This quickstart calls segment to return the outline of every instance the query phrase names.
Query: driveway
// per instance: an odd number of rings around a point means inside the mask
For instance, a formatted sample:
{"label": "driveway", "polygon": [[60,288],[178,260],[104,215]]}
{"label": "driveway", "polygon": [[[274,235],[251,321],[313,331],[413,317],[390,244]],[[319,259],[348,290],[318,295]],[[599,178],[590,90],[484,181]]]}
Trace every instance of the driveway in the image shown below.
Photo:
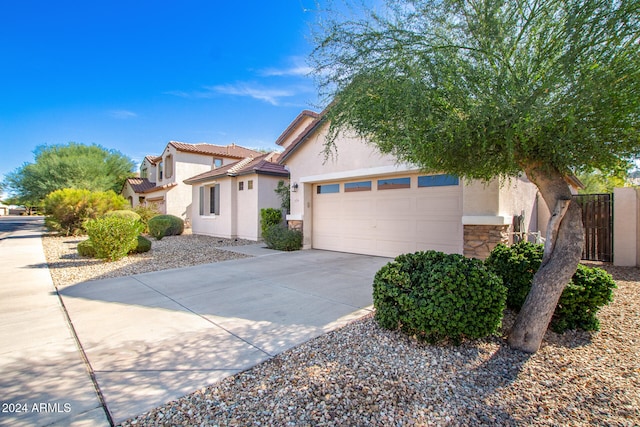
{"label": "driveway", "polygon": [[325,251],[308,250],[288,253],[267,250],[255,245],[235,249],[252,253],[256,257],[186,268],[168,270],[120,278],[87,282],[65,288],[60,293],[100,391],[113,420],[117,423],[204,387],[262,362],[281,352],[338,327],[370,311],[372,302],[372,280],[376,271],[390,259]]}

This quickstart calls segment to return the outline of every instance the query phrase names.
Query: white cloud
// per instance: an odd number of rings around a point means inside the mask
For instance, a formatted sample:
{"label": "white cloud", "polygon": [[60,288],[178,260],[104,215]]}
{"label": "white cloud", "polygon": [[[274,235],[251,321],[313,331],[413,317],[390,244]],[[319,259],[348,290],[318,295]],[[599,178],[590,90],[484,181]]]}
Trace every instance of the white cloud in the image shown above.
{"label": "white cloud", "polygon": [[138,115],[134,112],[126,110],[114,110],[109,112],[110,116],[117,119],[130,119],[138,117]]}
{"label": "white cloud", "polygon": [[301,57],[291,57],[288,61],[292,64],[288,67],[280,68],[269,68],[261,70],[260,73],[263,76],[269,77],[276,76],[296,76],[307,77],[313,70],[313,68],[307,65],[305,58]]}
{"label": "white cloud", "polygon": [[280,98],[290,97],[296,95],[296,92],[290,89],[267,88],[245,83],[237,83],[235,84],[230,84],[207,87],[207,89],[213,92],[222,94],[248,97],[267,102],[273,105],[280,105]]}

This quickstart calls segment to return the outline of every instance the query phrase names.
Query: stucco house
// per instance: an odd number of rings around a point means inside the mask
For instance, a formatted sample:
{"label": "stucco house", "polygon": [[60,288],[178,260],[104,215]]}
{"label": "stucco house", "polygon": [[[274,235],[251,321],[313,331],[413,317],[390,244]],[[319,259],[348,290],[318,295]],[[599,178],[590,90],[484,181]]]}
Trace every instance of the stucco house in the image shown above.
{"label": "stucco house", "polygon": [[277,163],[278,152],[245,158],[185,179],[184,183],[191,186],[192,233],[229,238],[237,238],[256,240],[260,239],[260,209],[265,208],[280,208],[281,200],[275,191],[280,181],[288,182],[289,173],[284,166]]}
{"label": "stucco house", "polygon": [[291,212],[287,217],[289,226],[303,230],[303,247],[393,257],[403,253],[432,249],[484,259],[498,242],[508,242],[515,228],[538,231],[538,189],[524,177],[500,183],[465,182],[457,177],[443,174],[425,174],[415,165],[398,163],[392,156],[382,154],[362,140],[343,133],[336,141],[334,152],[327,156],[324,145],[328,126],[322,115],[311,111],[303,111],[275,142],[284,149],[278,161],[290,171],[291,195]]}
{"label": "stucco house", "polygon": [[191,220],[192,191],[191,187],[182,181],[199,174],[223,167],[249,157],[259,157],[262,153],[233,144],[224,146],[203,143],[193,144],[170,141],[160,156],[146,156],[140,167],[140,177],[127,179],[121,192],[134,208],[142,204],[155,204],[160,212],[177,216],[182,218],[189,224]]}

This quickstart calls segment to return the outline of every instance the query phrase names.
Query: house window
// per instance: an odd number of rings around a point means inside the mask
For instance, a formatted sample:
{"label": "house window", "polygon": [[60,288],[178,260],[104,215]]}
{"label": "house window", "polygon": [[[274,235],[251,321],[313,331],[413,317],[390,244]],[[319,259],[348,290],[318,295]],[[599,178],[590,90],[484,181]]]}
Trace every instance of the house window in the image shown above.
{"label": "house window", "polygon": [[243,191],[244,187],[244,182],[242,181],[241,180],[238,184],[238,189],[239,191]]}
{"label": "house window", "polygon": [[143,179],[148,177],[148,171],[146,167],[144,168],[142,168],[140,172],[140,177],[143,178]]}
{"label": "house window", "polygon": [[344,191],[347,192],[370,191],[371,191],[372,186],[372,182],[370,181],[362,181],[360,182],[353,182],[345,183],[344,186]]}
{"label": "house window", "polygon": [[400,178],[382,179],[378,180],[377,184],[378,186],[378,190],[403,189],[406,188],[410,188],[410,177]]}
{"label": "house window", "polygon": [[213,166],[214,168],[218,168],[222,166],[223,162],[223,160],[219,158],[215,158],[214,160],[213,158]]}
{"label": "house window", "polygon": [[163,163],[161,160],[158,164],[158,168],[159,180],[162,180],[163,178]]}
{"label": "house window", "polygon": [[164,161],[165,165],[165,178],[171,178],[173,174],[173,160],[172,155],[167,155]]}
{"label": "house window", "polygon": [[418,179],[418,187],[427,187],[450,186],[455,186],[459,185],[459,178],[453,175],[439,174],[441,175],[419,176]]}
{"label": "house window", "polygon": [[252,190],[253,188],[253,180],[248,180],[247,185],[248,190]]}
{"label": "house window", "polygon": [[209,186],[203,186],[199,188],[199,214],[203,216],[216,215],[220,215],[220,184],[217,184]]}
{"label": "house window", "polygon": [[339,193],[339,184],[324,184],[322,185],[317,185],[317,194]]}

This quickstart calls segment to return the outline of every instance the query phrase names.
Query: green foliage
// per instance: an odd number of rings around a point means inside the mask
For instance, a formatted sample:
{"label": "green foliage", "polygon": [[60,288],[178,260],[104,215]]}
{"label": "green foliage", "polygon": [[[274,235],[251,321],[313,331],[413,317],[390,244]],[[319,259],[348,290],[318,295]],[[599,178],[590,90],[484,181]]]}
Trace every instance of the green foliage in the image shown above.
{"label": "green foliage", "polygon": [[130,251],[130,253],[142,253],[150,251],[152,245],[151,241],[143,236],[138,235],[137,240],[137,244],[135,248]]}
{"label": "green foliage", "polygon": [[148,226],[151,234],[155,237],[162,231],[162,237],[166,236],[181,235],[184,230],[184,221],[179,217],[172,215],[158,215],[148,220]]}
{"label": "green foliage", "polygon": [[281,200],[281,207],[285,212],[290,213],[290,185],[285,183],[284,181],[280,180],[275,190],[273,190],[277,193]]}
{"label": "green foliage", "polygon": [[96,251],[92,244],[91,240],[87,238],[87,240],[82,241],[77,244],[77,250],[79,255],[85,257],[90,257],[95,258],[96,256]]}
{"label": "green foliage", "polygon": [[149,220],[154,217],[160,215],[160,212],[155,204],[141,205],[133,209],[135,213],[136,212],[140,217],[141,221],[145,226],[145,233],[149,232],[148,223]]}
{"label": "green foliage", "polygon": [[127,218],[136,221],[140,221],[141,219],[140,215],[133,211],[128,209],[118,209],[120,210],[115,210],[107,212],[104,216],[117,216],[123,218]]}
{"label": "green foliage", "polygon": [[[562,292],[551,323],[551,328],[557,332],[563,332],[568,329],[581,329],[586,331],[599,329],[599,322],[596,315],[600,308],[612,301],[615,283],[609,274],[601,269],[579,265],[571,281]],[[485,262],[488,268],[502,278],[504,283],[508,290],[507,305],[514,310],[520,310],[531,288],[533,277],[541,263],[544,246],[526,242],[520,242],[512,246],[498,245],[492,252]]]}
{"label": "green foliage", "polygon": [[302,245],[303,237],[302,233],[298,230],[293,230],[282,224],[275,224],[266,229],[263,234],[263,238],[268,248],[285,251],[292,251],[301,249]]}
{"label": "green foliage", "polygon": [[89,238],[98,258],[106,259],[110,261],[115,261],[124,257],[129,253],[137,248],[139,235],[143,229],[143,225],[138,221],[126,218],[115,216],[108,216],[106,217],[88,220],[85,225]]}
{"label": "green foliage", "polygon": [[616,287],[615,283],[610,275],[602,269],[579,265],[577,270],[572,279],[563,292],[555,311],[551,326],[554,331],[561,333],[569,329],[581,329],[586,331],[599,330],[600,324],[596,315],[600,308],[613,301],[613,291]]}
{"label": "green foliage", "polygon": [[261,222],[261,230],[263,239],[267,230],[273,226],[282,223],[282,213],[280,210],[273,208],[263,208],[260,210]]}
{"label": "green foliage", "polygon": [[111,190],[104,192],[93,192],[88,190],[76,189],[61,189],[53,192],[46,197],[44,201],[44,208],[47,216],[46,223],[49,228],[67,234],[83,234],[84,230],[83,225],[86,220],[96,218],[102,216],[109,211],[122,209],[127,205],[127,201],[121,196],[116,194]]}
{"label": "green foliage", "polygon": [[578,178],[585,187],[578,191],[581,194],[613,193],[614,188],[624,187],[628,185],[628,169],[622,169],[616,173],[604,173],[598,170],[595,170],[588,173],[584,172],[577,175]]}
{"label": "green foliage", "polygon": [[640,7],[637,1],[575,0],[490,0],[481,2],[426,0],[388,0],[379,7],[356,9],[352,17],[336,11],[320,20],[312,61],[321,87],[330,105],[326,117],[331,126],[331,143],[340,130],[349,129],[372,142],[382,151],[431,171],[487,180],[499,176],[513,176],[531,165],[543,165],[564,174],[596,168],[606,173],[640,152],[640,31],[638,17]]}
{"label": "green foliage", "polygon": [[39,205],[46,196],[54,191],[65,188],[84,189],[94,191],[120,191],[125,180],[133,174],[134,162],[116,150],[109,150],[97,145],[84,145],[71,142],[65,145],[40,146],[34,151],[35,159],[34,163],[27,163],[6,175],[4,184],[20,203],[32,206]]}
{"label": "green foliage", "polygon": [[480,338],[496,332],[500,326],[506,299],[506,290],[498,276],[486,269],[481,261],[454,254],[448,255],[441,252],[428,251],[401,255],[380,269],[375,275],[373,297],[376,310],[375,318],[382,327],[389,329],[399,329],[420,339],[430,342],[437,342],[448,338],[458,343],[463,338]]}
{"label": "green foliage", "polygon": [[507,288],[507,307],[517,310],[521,308],[531,288],[532,280],[534,275],[539,268],[541,263],[544,249],[543,245],[523,241],[515,244],[510,247],[506,245],[502,244],[497,245],[485,261],[485,265],[492,271],[502,278],[504,284]]}
{"label": "green foliage", "polygon": [[171,227],[171,221],[166,218],[159,218],[152,221],[149,221],[148,226],[149,234],[157,240],[161,240],[166,234]]}

